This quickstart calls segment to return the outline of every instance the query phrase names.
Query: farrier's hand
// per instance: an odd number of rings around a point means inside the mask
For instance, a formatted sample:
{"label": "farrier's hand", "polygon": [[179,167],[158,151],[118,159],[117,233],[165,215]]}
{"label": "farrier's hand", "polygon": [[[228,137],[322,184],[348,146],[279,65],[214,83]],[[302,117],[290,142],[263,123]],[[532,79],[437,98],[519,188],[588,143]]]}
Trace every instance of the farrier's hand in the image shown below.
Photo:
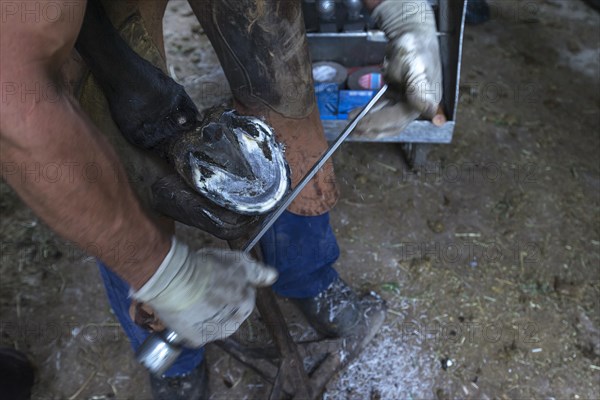
{"label": "farrier's hand", "polygon": [[204,249],[197,251],[192,251],[183,243],[173,239],[172,248],[156,272],[141,289],[131,295],[135,300],[146,303],[154,309],[162,322],[183,337],[190,346],[199,347],[209,342],[227,337],[234,333],[245,319],[250,315],[254,307],[256,288],[273,284],[277,277],[276,271],[253,260],[243,253],[218,249]]}
{"label": "farrier's hand", "polygon": [[383,0],[374,10],[372,14],[380,27],[385,33],[389,41],[383,66],[384,77],[391,89],[381,101],[357,127],[358,134],[376,137],[397,134],[420,115],[430,119],[435,115],[442,97],[442,81],[441,62],[434,13],[427,0]]}
{"label": "farrier's hand", "polygon": [[399,91],[405,91],[409,104],[426,117],[433,118],[437,110],[442,95],[442,77],[439,44],[436,32],[436,24],[433,11],[427,0],[385,0],[374,9],[373,15],[389,40],[386,58],[384,62],[384,77],[390,86]]}

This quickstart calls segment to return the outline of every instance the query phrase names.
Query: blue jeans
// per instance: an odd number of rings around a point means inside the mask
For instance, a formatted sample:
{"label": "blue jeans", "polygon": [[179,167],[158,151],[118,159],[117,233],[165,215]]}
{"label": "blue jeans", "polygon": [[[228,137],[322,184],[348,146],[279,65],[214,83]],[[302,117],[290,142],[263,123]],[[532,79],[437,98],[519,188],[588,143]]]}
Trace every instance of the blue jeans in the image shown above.
{"label": "blue jeans", "polygon": [[[279,280],[271,287],[277,294],[285,297],[298,298],[313,297],[328,287],[339,276],[332,266],[339,256],[339,250],[336,239],[330,226],[328,213],[318,216],[308,217],[296,215],[285,211],[263,238],[260,243],[264,262],[276,268],[279,272]],[[98,260],[98,264],[110,304],[113,310],[129,339],[134,351],[139,347],[148,336],[149,332],[135,324],[129,314],[131,300],[128,295],[130,286]],[[204,348],[194,349],[186,348],[174,364],[163,376],[170,377],[187,374],[202,362],[204,355]]]}

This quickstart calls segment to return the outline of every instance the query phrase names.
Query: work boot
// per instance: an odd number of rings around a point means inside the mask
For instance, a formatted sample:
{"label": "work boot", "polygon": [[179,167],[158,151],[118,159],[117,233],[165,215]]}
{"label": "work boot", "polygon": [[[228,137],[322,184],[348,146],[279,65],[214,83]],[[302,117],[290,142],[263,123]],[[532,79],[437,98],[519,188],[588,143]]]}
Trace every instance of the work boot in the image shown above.
{"label": "work boot", "polygon": [[209,398],[209,392],[208,371],[205,358],[193,371],[186,375],[173,377],[158,377],[150,375],[151,390],[154,400],[205,400]]}
{"label": "work boot", "polygon": [[310,324],[320,333],[328,337],[349,337],[354,336],[371,339],[381,326],[385,317],[386,309],[385,302],[380,298],[371,294],[361,298],[338,276],[329,287],[314,297],[293,300],[305,316]]}

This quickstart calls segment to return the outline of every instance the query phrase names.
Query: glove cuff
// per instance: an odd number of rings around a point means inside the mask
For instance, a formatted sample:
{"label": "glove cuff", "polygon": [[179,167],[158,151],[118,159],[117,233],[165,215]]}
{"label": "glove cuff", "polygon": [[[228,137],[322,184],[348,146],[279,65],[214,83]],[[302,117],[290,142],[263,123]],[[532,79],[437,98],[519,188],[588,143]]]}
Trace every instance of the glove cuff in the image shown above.
{"label": "glove cuff", "polygon": [[180,271],[189,256],[189,248],[185,243],[178,241],[173,235],[171,243],[171,248],[158,268],[149,280],[136,292],[131,291],[129,295],[137,301],[146,302],[150,302],[162,294]]}
{"label": "glove cuff", "polygon": [[430,4],[427,0],[385,0],[373,10],[372,14],[380,28],[384,31],[389,40],[394,40],[401,36],[407,32],[421,32],[428,33],[436,31],[436,25],[434,12]]}

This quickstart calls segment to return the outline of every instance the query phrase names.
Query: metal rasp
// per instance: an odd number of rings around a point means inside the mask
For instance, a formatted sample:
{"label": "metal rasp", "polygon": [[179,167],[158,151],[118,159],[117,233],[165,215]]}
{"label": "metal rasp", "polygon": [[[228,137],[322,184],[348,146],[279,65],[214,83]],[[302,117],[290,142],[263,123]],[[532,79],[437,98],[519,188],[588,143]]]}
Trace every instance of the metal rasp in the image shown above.
{"label": "metal rasp", "polygon": [[302,179],[294,189],[287,195],[283,201],[263,222],[259,231],[242,247],[242,251],[247,253],[256,245],[279,217],[289,206],[309,182],[330,158],[343,142],[349,136],[364,117],[384,94],[388,88],[387,84],[382,87],[366,105],[362,110],[346,127],[338,136],[327,150]]}

